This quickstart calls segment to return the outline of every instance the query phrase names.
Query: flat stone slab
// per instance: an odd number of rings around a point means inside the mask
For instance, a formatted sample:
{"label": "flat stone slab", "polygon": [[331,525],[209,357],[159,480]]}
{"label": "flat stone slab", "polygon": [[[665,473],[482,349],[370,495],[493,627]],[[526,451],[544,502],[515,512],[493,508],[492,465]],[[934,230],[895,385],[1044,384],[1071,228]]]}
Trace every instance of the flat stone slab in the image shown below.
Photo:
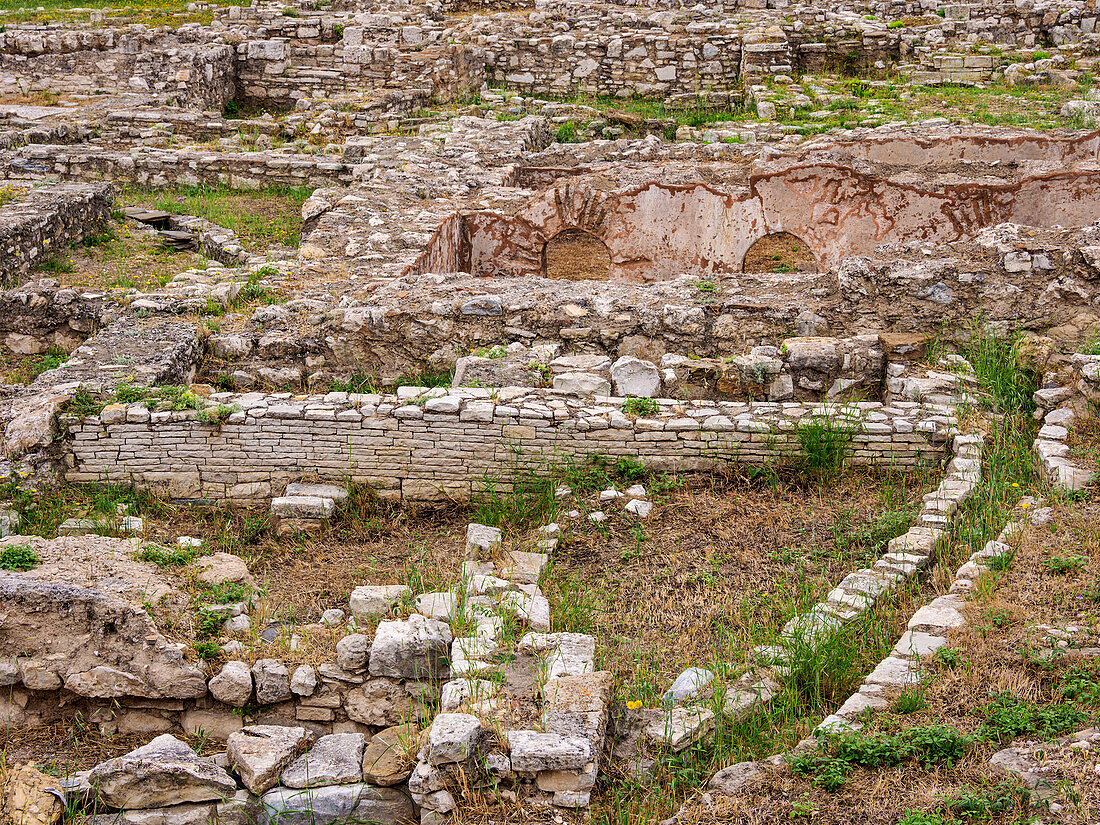
{"label": "flat stone slab", "polygon": [[966,623],[965,617],[962,612],[963,600],[953,594],[939,597],[916,611],[908,623],[908,629],[934,634],[941,634],[949,629],[963,627]]}
{"label": "flat stone slab", "polygon": [[337,504],[347,501],[348,493],[346,486],[330,484],[293,482],[288,484],[284,493],[284,497],[314,497],[330,499]]}
{"label": "flat stone slab", "polygon": [[411,589],[404,585],[365,585],[357,587],[353,590],[349,600],[349,606],[352,613],[359,616],[382,615],[387,614],[411,594]]}
{"label": "flat stone slab", "polygon": [[900,637],[892,652],[899,656],[920,656],[931,655],[939,648],[947,644],[947,638],[918,631],[908,631]]}
{"label": "flat stone slab", "polygon": [[237,774],[246,788],[255,794],[262,794],[277,784],[281,771],[300,755],[314,738],[312,733],[301,727],[285,727],[270,725],[251,725],[229,736],[227,742],[227,753],[229,765]]}
{"label": "flat stone slab", "polygon": [[889,657],[881,661],[865,680],[868,683],[891,686],[908,684],[916,680],[917,673],[908,660],[894,657]]}
{"label": "flat stone slab", "polygon": [[314,496],[285,496],[274,498],[271,503],[270,511],[274,516],[290,519],[306,519],[323,520],[331,518],[335,511],[335,504],[333,499]]}
{"label": "flat stone slab", "polygon": [[674,752],[678,752],[701,739],[713,729],[715,720],[713,711],[708,708],[698,707],[675,707],[660,718],[649,723],[643,731],[645,736],[656,743],[668,746]]}
{"label": "flat stone slab", "polygon": [[363,783],[303,789],[274,788],[261,796],[258,825],[332,825],[336,823],[356,822],[401,825],[413,821],[413,805],[408,796],[392,788],[379,788]]}
{"label": "flat stone slab", "polygon": [[308,752],[291,763],[281,774],[280,781],[286,787],[298,789],[320,786],[359,783],[362,778],[362,759],[366,744],[366,735],[359,733],[343,733],[322,736]]}

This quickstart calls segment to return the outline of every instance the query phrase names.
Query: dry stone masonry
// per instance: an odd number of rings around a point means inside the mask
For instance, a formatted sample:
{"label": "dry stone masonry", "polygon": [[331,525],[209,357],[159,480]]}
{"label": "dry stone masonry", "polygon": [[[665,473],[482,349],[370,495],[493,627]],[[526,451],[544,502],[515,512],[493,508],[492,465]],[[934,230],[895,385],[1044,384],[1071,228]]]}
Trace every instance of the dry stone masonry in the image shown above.
{"label": "dry stone masonry", "polygon": [[[255,502],[271,498],[281,485],[315,474],[334,482],[347,479],[368,483],[384,496],[407,499],[468,498],[487,470],[507,472],[598,452],[610,456],[633,456],[656,467],[677,470],[701,469],[728,460],[764,465],[799,453],[798,422],[842,417],[853,430],[851,460],[857,464],[913,468],[942,456],[950,441],[950,418],[938,408],[910,401],[892,403],[860,402],[837,408],[827,405],[660,401],[656,415],[636,416],[623,412],[624,398],[585,400],[551,392],[506,388],[497,391],[406,388],[391,396],[338,393],[298,400],[288,395],[213,395],[211,400],[229,411],[223,422],[207,423],[193,411],[158,411],[141,404],[107,406],[97,417],[65,419],[71,445],[66,476],[73,483],[128,479],[159,488],[172,498]],[[300,518],[325,518],[324,498],[301,504],[314,509],[284,514]]]}
{"label": "dry stone masonry", "polygon": [[[680,754],[763,709],[784,687],[793,644],[817,644],[926,573],[955,521],[983,483],[983,437],[969,424],[993,410],[975,367],[939,344],[969,336],[975,317],[1004,332],[1026,330],[1018,355],[1040,366],[1034,457],[1046,483],[1086,495],[1095,473],[1074,443],[1100,398],[1100,295],[1100,98],[1090,81],[1100,67],[1096,9],[1078,0],[954,4],[885,0],[810,5],[774,0],[576,2],[256,3],[245,6],[0,12],[0,367],[64,350],[68,358],[21,384],[0,384],[0,485],[18,497],[55,485],[122,483],[200,508],[247,507],[279,540],[327,531],[363,487],[390,501],[456,504],[499,482],[599,456],[675,473],[707,473],[735,462],[769,469],[804,459],[807,427],[839,432],[850,466],[943,474],[908,528],[733,668],[729,681],[699,661],[660,689],[654,708],[624,704],[596,636],[563,630],[548,582],[566,522],[601,531],[620,513],[639,534],[664,504],[640,483],[596,492],[586,514],[565,485],[553,493],[562,515],[513,546],[497,527],[468,525],[461,575],[423,587],[411,576],[350,588],[347,603],[298,620],[267,624],[244,560],[182,535],[170,552],[188,560],[187,585],[238,594],[196,612],[218,635],[207,666],[176,635],[190,599],[144,552],[148,521],[127,512],[65,517],[54,540],[25,535],[15,502],[0,502],[0,547],[36,555],[32,570],[0,569],[0,731],[74,723],[144,743],[64,779],[15,765],[0,778],[0,817],[54,825],[64,804],[96,825],[326,825],[350,821],[443,825],[477,811],[525,806],[556,822],[599,801],[601,775],[653,779],[656,754]],[[916,611],[894,649],[815,731],[852,730],[960,626],[979,577],[1020,538],[1015,521],[958,569],[948,591]],[[894,84],[912,101],[936,84],[1060,93],[1058,131],[902,119],[886,102]],[[300,199],[297,249],[259,245],[203,217],[118,209],[120,197],[177,197],[187,186]],[[110,225],[140,238],[173,237],[206,259],[171,269],[158,286],[93,289],[65,266],[70,247],[99,244]],[[693,802],[736,793],[765,763],[726,766]],[[297,656],[308,633],[333,639],[321,657]],[[1027,775],[1030,753],[995,756]]]}

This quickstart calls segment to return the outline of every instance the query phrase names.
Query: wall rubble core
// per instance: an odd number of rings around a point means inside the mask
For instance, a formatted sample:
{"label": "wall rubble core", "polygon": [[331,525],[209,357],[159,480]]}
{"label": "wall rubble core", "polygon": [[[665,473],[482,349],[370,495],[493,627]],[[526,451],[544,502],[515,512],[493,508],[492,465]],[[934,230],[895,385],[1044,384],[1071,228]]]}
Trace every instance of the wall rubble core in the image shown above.
{"label": "wall rubble core", "polygon": [[212,399],[233,409],[220,425],[197,421],[195,412],[149,411],[144,405],[109,405],[97,417],[62,416],[67,432],[67,479],[73,483],[129,480],[158,488],[173,498],[223,500],[255,505],[275,494],[287,482],[309,477],[371,484],[383,497],[412,500],[468,499],[488,473],[506,477],[518,469],[598,453],[611,457],[633,456],[657,468],[683,471],[705,469],[730,459],[758,465],[784,460],[799,453],[798,421],[830,417],[852,421],[851,463],[907,469],[945,456],[955,421],[943,408],[914,402],[837,404],[690,402],[660,400],[658,416],[633,418],[621,412],[621,397],[587,401],[554,392],[515,388],[461,390],[403,388],[397,396],[332,394],[304,397],[216,394]]}

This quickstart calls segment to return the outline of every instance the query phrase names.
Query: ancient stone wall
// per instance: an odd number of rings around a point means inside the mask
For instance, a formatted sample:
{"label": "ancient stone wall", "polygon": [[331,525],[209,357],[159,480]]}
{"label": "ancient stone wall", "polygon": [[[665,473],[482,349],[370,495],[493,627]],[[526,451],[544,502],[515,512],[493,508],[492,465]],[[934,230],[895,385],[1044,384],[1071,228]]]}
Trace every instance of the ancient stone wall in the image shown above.
{"label": "ancient stone wall", "polygon": [[51,254],[81,240],[87,232],[106,221],[110,215],[113,191],[109,184],[55,184],[36,188],[30,188],[28,192],[0,209],[0,286],[13,286]]}
{"label": "ancient stone wall", "polygon": [[[577,177],[557,184],[512,217],[486,211],[463,215],[468,246],[451,243],[453,232],[438,233],[428,251],[407,272],[425,272],[425,263],[480,275],[527,276],[543,274],[543,251],[548,241],[563,230],[582,229],[605,243],[611,255],[610,278],[663,281],[686,272],[717,273],[738,272],[748,247],[766,235],[781,232],[794,234],[808,246],[822,269],[835,266],[847,256],[872,254],[877,244],[919,238],[927,242],[949,243],[972,237],[982,228],[1007,221],[1042,227],[1083,225],[1100,218],[1094,195],[1100,176],[1092,172],[1069,172],[1041,175],[999,185],[963,184],[923,188],[864,174],[850,167],[826,162],[800,164],[750,178],[746,191],[720,191],[707,184],[676,186],[654,183],[632,191],[610,193]],[[1069,142],[1043,150],[1090,154],[1096,136],[1081,143]],[[998,148],[1009,154],[1014,148],[1008,143]],[[1021,152],[1030,145],[1021,140]]]}
{"label": "ancient stone wall", "polygon": [[230,154],[214,154],[197,151],[149,148],[131,151],[123,151],[86,145],[74,146],[32,145],[14,153],[0,153],[0,174],[4,173],[94,181],[105,179],[127,181],[152,186],[208,184],[248,189],[279,185],[315,188],[352,181],[352,168],[338,159],[300,155],[278,155],[265,152],[245,152]]}
{"label": "ancient stone wall", "polygon": [[732,459],[762,465],[799,452],[798,421],[852,417],[851,462],[908,468],[943,455],[950,421],[938,408],[908,402],[887,406],[871,402],[842,406],[661,401],[659,414],[636,418],[622,413],[623,398],[588,401],[543,391],[507,387],[492,394],[489,390],[404,390],[397,396],[350,396],[339,392],[298,401],[284,395],[223,396],[225,421],[212,424],[197,419],[195,412],[151,412],[143,405],[110,405],[97,417],[65,419],[70,482],[133,481],[160,488],[173,498],[259,502],[286,482],[310,476],[369,483],[383,496],[416,500],[467,498],[489,470],[506,476],[516,468],[517,455],[538,464],[596,453],[612,456],[629,455],[655,466],[678,470],[701,469]]}
{"label": "ancient stone wall", "polygon": [[741,63],[741,37],[735,33],[712,33],[705,37],[669,33],[660,29],[619,32],[609,28],[602,31],[557,33],[549,32],[537,37],[509,38],[503,35],[487,40],[487,77],[493,85],[503,85],[526,94],[571,95],[575,94],[664,96],[727,87],[738,79]]}
{"label": "ancient stone wall", "polygon": [[331,45],[275,39],[243,42],[237,48],[237,80],[238,99],[246,104],[287,109],[294,108],[298,100],[351,92],[425,89],[439,102],[450,102],[472,96],[482,87],[485,77],[481,52],[459,44],[427,46],[419,50],[364,42],[362,28],[348,27],[340,42]]}
{"label": "ancient stone wall", "polygon": [[30,354],[43,352],[52,346],[71,351],[100,326],[109,314],[104,295],[70,288],[60,288],[56,279],[41,279],[0,293],[0,343],[16,354]]}
{"label": "ancient stone wall", "polygon": [[219,110],[234,94],[234,52],[230,46],[211,42],[201,33],[100,29],[79,30],[43,27],[15,29],[0,33],[0,81],[6,87],[16,87],[24,93],[43,92],[54,94],[101,94],[107,91],[116,92],[120,87],[136,92],[153,93],[187,107]]}

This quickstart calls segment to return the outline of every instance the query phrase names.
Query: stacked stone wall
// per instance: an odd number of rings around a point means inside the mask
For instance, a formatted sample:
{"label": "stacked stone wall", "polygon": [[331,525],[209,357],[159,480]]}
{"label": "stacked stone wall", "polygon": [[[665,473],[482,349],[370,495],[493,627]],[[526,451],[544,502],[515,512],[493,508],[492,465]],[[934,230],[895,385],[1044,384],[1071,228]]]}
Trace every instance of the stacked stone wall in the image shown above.
{"label": "stacked stone wall", "polygon": [[110,215],[113,191],[110,185],[57,184],[32,190],[0,209],[0,286],[13,286],[54,252],[66,249],[70,243],[79,242],[89,230],[106,222]]}
{"label": "stacked stone wall", "polygon": [[450,102],[475,95],[485,81],[484,59],[480,51],[460,44],[436,45],[413,50],[373,42],[364,37],[362,28],[350,27],[344,30],[342,40],[334,44],[292,41],[283,39],[253,40],[237,46],[237,97],[244,104],[286,109],[294,108],[299,100],[342,94],[387,90],[426,90],[438,101]]}
{"label": "stacked stone wall", "polygon": [[149,148],[129,151],[120,151],[84,145],[77,146],[33,145],[25,147],[17,153],[0,153],[0,170],[11,175],[43,177],[59,177],[72,180],[99,181],[105,178],[114,181],[128,181],[151,186],[163,186],[175,184],[228,186],[233,188],[254,189],[274,185],[320,187],[352,182],[352,168],[338,159],[275,155],[265,152],[244,152],[233,154],[218,154],[193,151]]}
{"label": "stacked stone wall", "polygon": [[852,436],[849,457],[853,464],[909,468],[944,455],[950,419],[936,408],[915,403],[828,405],[661,401],[656,415],[635,418],[622,413],[623,398],[588,401],[543,391],[507,388],[494,394],[487,390],[433,390],[419,396],[349,396],[340,392],[293,401],[289,395],[222,396],[227,417],[219,423],[205,423],[193,412],[153,411],[141,405],[111,405],[97,417],[66,419],[69,482],[130,481],[160,488],[173,498],[247,502],[264,501],[289,481],[310,477],[371,484],[382,496],[415,500],[468,498],[489,471],[507,477],[521,463],[543,464],[595,454],[635,457],[653,466],[681,471],[703,469],[733,460],[753,464],[767,464],[799,454],[798,422],[824,418],[849,422]]}
{"label": "stacked stone wall", "polygon": [[0,80],[6,88],[15,87],[24,93],[45,92],[53,94],[100,94],[117,92],[120,88],[136,92],[154,93],[187,108],[220,109],[234,96],[234,51],[230,46],[210,41],[201,32],[164,34],[153,31],[136,32],[105,29],[74,30],[42,27],[0,32]]}

